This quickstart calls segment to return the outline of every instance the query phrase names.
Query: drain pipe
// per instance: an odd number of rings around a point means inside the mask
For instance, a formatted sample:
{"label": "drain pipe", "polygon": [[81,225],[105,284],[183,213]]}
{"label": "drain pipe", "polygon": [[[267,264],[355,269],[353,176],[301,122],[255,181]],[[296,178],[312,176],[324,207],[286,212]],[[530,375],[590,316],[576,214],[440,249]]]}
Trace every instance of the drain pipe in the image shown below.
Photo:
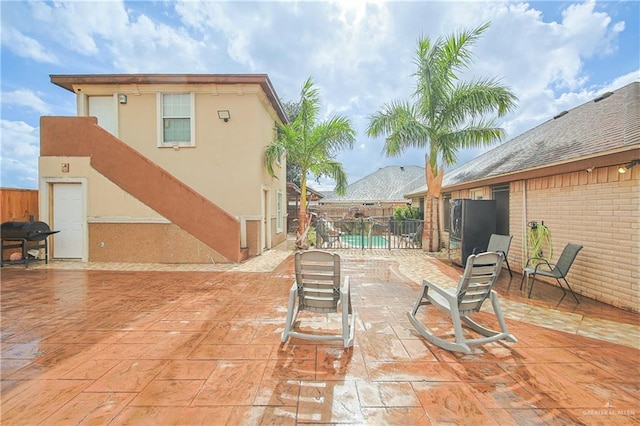
{"label": "drain pipe", "polygon": [[523,248],[522,265],[523,269],[525,267],[525,263],[527,259],[526,257],[528,252],[527,229],[527,192],[526,190],[527,180],[523,179],[522,183],[523,187],[523,197],[522,201],[523,205],[522,207],[523,211],[522,230],[523,242],[522,246]]}

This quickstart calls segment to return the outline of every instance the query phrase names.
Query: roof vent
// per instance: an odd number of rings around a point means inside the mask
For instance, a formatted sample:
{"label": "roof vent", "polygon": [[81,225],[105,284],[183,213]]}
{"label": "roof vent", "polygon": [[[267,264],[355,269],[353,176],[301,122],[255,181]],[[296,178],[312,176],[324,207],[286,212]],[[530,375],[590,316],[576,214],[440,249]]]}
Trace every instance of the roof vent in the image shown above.
{"label": "roof vent", "polygon": [[404,166],[400,166],[400,170],[403,171],[404,171]]}
{"label": "roof vent", "polygon": [[569,111],[564,110],[566,111],[563,111],[554,116],[553,119],[557,119],[569,113],[567,112]]}
{"label": "roof vent", "polygon": [[594,99],[594,102],[598,102],[602,100],[607,98],[613,94],[613,92],[607,92]]}

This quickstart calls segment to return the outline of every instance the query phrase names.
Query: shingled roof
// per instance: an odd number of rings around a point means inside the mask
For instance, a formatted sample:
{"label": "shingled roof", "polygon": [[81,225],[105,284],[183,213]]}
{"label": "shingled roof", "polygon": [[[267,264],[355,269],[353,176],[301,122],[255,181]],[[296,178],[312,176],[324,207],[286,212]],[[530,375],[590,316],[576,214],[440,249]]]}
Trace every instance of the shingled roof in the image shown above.
{"label": "shingled roof", "polygon": [[640,82],[634,82],[615,91],[603,94],[591,101],[567,111],[561,112],[553,118],[481,155],[444,175],[443,188],[470,182],[485,180],[489,178],[517,173],[537,168],[567,163],[618,151],[629,151],[637,148],[640,143]]}
{"label": "shingled roof", "polygon": [[389,166],[379,169],[375,172],[349,185],[344,196],[339,197],[334,193],[324,193],[327,195],[321,202],[400,202],[405,201],[404,194],[425,183],[425,168],[418,166]]}

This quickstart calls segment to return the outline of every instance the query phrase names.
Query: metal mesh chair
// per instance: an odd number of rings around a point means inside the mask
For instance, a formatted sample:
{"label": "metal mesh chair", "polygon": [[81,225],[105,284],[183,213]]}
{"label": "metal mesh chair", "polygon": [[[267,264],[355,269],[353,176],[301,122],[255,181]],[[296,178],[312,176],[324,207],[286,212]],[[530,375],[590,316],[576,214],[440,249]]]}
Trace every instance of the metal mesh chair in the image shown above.
{"label": "metal mesh chair", "polygon": [[[533,257],[528,259],[525,265],[520,287],[521,290],[525,281],[531,276],[531,281],[528,295],[529,299],[531,296],[536,276],[541,276],[555,278],[563,292],[563,295],[560,301],[566,296],[566,292],[560,280],[563,280],[577,303],[581,303],[578,299],[569,284],[566,278],[573,263],[583,246],[578,244],[568,243],[563,250],[556,264],[551,264],[545,259],[537,257]],[[533,266],[528,266],[533,262],[538,262]]]}
{"label": "metal mesh chair", "polygon": [[508,260],[508,255],[511,242],[513,237],[509,235],[492,234],[489,241],[487,249],[488,252],[498,252],[502,254],[511,278],[513,277]]}
{"label": "metal mesh chair", "polygon": [[497,252],[502,254],[510,275],[510,277],[513,277],[508,260],[508,254],[511,242],[513,237],[511,235],[507,235],[491,234],[488,245],[486,249],[487,250],[483,250],[475,247],[472,254],[477,254],[485,251],[489,252]]}

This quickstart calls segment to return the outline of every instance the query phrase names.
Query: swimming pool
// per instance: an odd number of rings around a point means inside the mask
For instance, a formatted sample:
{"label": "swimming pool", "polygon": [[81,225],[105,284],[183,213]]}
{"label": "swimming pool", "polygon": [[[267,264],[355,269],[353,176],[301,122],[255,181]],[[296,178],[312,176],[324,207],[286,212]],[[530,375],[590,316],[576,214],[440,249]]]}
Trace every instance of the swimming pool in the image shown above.
{"label": "swimming pool", "polygon": [[367,248],[369,247],[374,248],[388,248],[388,241],[385,237],[377,235],[371,236],[371,244],[369,244],[369,237],[360,235],[341,235],[340,238],[341,242],[346,243],[349,247],[360,248],[364,247]]}

